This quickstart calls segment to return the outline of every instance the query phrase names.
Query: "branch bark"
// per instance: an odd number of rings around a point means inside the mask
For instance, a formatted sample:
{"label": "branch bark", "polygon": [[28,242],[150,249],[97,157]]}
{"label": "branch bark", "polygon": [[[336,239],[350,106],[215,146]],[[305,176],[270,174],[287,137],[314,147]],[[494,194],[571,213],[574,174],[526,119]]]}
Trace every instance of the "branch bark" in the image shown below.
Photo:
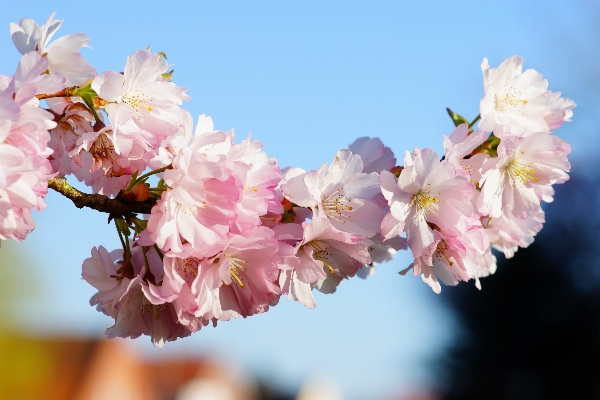
{"label": "branch bark", "polygon": [[137,213],[144,214],[150,214],[155,202],[154,200],[141,202],[125,202],[118,198],[112,199],[106,196],[98,194],[86,194],[69,185],[64,177],[56,177],[48,180],[48,187],[68,198],[73,202],[76,207],[80,208],[87,207],[98,211],[121,216],[125,216]]}

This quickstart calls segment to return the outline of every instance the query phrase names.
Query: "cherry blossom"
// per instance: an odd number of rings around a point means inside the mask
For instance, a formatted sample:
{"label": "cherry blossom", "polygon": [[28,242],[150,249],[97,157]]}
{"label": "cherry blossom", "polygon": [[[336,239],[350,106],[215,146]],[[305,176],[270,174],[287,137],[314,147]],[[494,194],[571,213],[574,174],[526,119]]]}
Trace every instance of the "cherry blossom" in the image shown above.
{"label": "cherry blossom", "polygon": [[[164,180],[170,189],[164,191],[160,200],[154,208],[148,222],[148,229],[153,241],[165,251],[180,252],[183,248],[183,241],[191,242],[195,249],[203,249],[213,245],[228,233],[230,224],[235,218],[235,204],[240,200],[242,188],[230,171],[217,163],[207,161],[203,155],[186,147],[173,162],[173,169],[165,171]],[[195,139],[201,140],[202,136]]]}
{"label": "cherry blossom", "polygon": [[481,176],[481,168],[484,161],[490,156],[485,153],[472,154],[472,152],[488,138],[487,134],[481,131],[471,132],[467,124],[460,124],[455,129],[449,138],[444,135],[444,155],[446,162],[451,163],[456,169],[457,174],[462,175],[470,179],[471,182],[477,183]]}
{"label": "cherry blossom", "polygon": [[49,135],[48,130],[56,126],[51,114],[40,107],[35,97],[37,93],[62,87],[65,79],[56,74],[41,74],[48,67],[48,61],[37,53],[29,53],[22,57],[13,78],[2,79],[3,89],[0,93],[0,150],[2,157],[0,172],[0,239],[12,238],[20,242],[35,228],[30,209],[40,210],[46,207],[44,199],[48,189],[47,181],[53,176],[52,169],[47,157],[53,153],[48,146]]}
{"label": "cherry blossom", "polygon": [[482,190],[477,200],[477,206],[480,212],[493,218],[499,218],[505,209],[517,217],[522,218],[539,212],[541,199],[551,200],[551,193],[546,188],[553,184],[565,182],[568,178],[567,172],[571,169],[565,154],[570,149],[564,149],[562,141],[557,137],[547,133],[541,132],[524,138],[513,140],[503,140],[498,147],[498,157],[487,159],[482,168],[482,176],[480,183]]}
{"label": "cherry blossom", "polygon": [[188,100],[189,96],[185,94],[185,89],[163,79],[162,74],[166,72],[168,65],[158,54],[153,54],[146,50],[138,50],[128,57],[123,75],[114,71],[107,71],[96,77],[92,83],[92,87],[101,98],[108,102],[105,109],[112,124],[117,126],[124,125],[130,121],[134,122],[140,129],[148,132],[152,135],[147,138],[149,144],[157,149],[165,138],[177,132],[182,123],[182,115],[179,106],[183,100]]}
{"label": "cherry blossom", "polygon": [[225,290],[221,295],[221,307],[225,310],[230,309],[245,317],[254,314],[264,312],[268,309],[270,303],[276,300],[281,292],[276,284],[279,274],[279,269],[276,264],[278,249],[278,244],[274,237],[271,229],[260,227],[256,227],[246,235],[234,235],[225,246],[222,252],[218,254],[216,258],[202,264],[202,268],[214,269],[218,274],[222,283],[221,291]]}
{"label": "cherry blossom", "polygon": [[80,85],[97,75],[96,70],[83,58],[79,52],[82,47],[86,47],[90,40],[84,33],[77,33],[61,37],[51,43],[50,41],[56,32],[62,25],[62,21],[53,19],[56,13],[53,12],[46,23],[40,26],[33,20],[28,18],[22,19],[19,24],[11,23],[9,29],[13,42],[22,55],[34,51],[46,57],[49,61],[48,68],[50,72],[56,71],[66,78],[67,86]]}
{"label": "cherry blossom", "polygon": [[486,225],[488,229],[492,242],[493,248],[503,252],[506,258],[512,258],[519,247],[524,248],[528,247],[534,240],[534,236],[542,229],[545,220],[543,211],[540,209],[525,218],[518,218],[512,215],[510,212],[506,211],[498,218],[490,218]]}
{"label": "cherry blossom", "polygon": [[318,169],[305,174],[300,170],[293,172],[296,176],[289,175],[286,183],[281,185],[282,190],[288,199],[299,206],[311,208],[316,218],[327,218],[335,228],[341,231],[364,235],[368,237],[372,236],[379,231],[379,222],[387,210],[377,196],[381,194],[378,174],[374,172],[369,174],[362,173],[363,164],[360,156],[352,154],[350,150],[341,150],[337,154],[330,165],[325,164]]}
{"label": "cherry blossom", "polygon": [[547,132],[560,126],[564,120],[570,120],[575,103],[568,99],[560,98],[560,93],[554,93],[547,90],[548,83],[541,74],[532,69],[522,71],[523,58],[515,55],[505,60],[496,68],[490,68],[487,58],[484,58],[481,68],[483,73],[483,81],[485,94],[480,103],[481,115],[480,130],[491,132],[502,139],[507,136],[525,137],[538,132]]}
{"label": "cherry blossom", "polygon": [[396,159],[392,150],[388,147],[384,145],[382,141],[378,138],[361,137],[355,140],[348,148],[352,153],[360,156],[363,163],[363,173],[379,172],[392,169],[396,164]]}
{"label": "cherry blossom", "polygon": [[[316,307],[313,290],[334,294],[342,280],[373,275],[378,265],[390,261],[398,250],[410,249],[414,261],[400,275],[411,270],[438,294],[442,286],[472,280],[480,290],[483,278],[496,272],[495,248],[510,259],[519,248],[530,245],[545,222],[541,202],[552,202],[555,185],[568,181],[570,145],[550,133],[572,118],[575,102],[548,90],[548,82],[535,70],[522,71],[523,58],[514,55],[494,69],[483,59],[484,96],[480,101],[481,121],[476,131],[467,123],[458,125],[449,137],[444,136],[444,156],[428,148],[405,153],[403,165],[398,165],[393,152],[378,138],[361,137],[337,153],[331,162],[309,172],[297,167],[280,168],[278,161],[263,152],[263,144],[249,135],[237,143],[234,131],[216,130],[211,117],[201,114],[194,129],[193,115],[181,108],[187,89],[174,84],[163,54],[139,49],[127,58],[123,72],[109,70],[99,75],[79,53],[90,41],[82,32],[51,40],[63,22],[54,19],[54,12],[43,26],[28,18],[10,26],[11,38],[22,56],[13,76],[0,76],[0,240],[13,239],[21,242],[35,227],[31,211],[44,209],[48,186],[72,200],[78,207],[87,206],[106,213],[115,224],[122,248],[109,252],[99,245],[82,264],[82,278],[97,290],[89,303],[115,321],[105,332],[109,338],[149,336],[156,347],[191,334],[209,324],[268,312],[284,296],[312,309]],[[64,178],[72,174],[95,194],[78,193]],[[448,110],[455,124],[467,120]]]}
{"label": "cherry blossom", "polygon": [[435,243],[432,225],[438,230],[449,232],[456,231],[462,216],[472,216],[472,207],[470,201],[474,193],[474,187],[464,176],[457,174],[454,166],[440,161],[439,156],[431,149],[420,150],[416,148],[413,153],[406,153],[404,167],[398,179],[388,171],[381,172],[381,185],[382,191],[390,206],[390,211],[383,220],[380,233],[386,238],[391,238],[406,231],[408,244],[417,259]]}

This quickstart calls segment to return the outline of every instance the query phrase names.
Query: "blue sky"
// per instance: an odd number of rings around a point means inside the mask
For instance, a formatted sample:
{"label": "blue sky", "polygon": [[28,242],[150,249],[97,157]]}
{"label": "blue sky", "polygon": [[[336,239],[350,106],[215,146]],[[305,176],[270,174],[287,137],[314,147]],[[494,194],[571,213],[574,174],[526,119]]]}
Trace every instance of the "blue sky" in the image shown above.
{"label": "blue sky", "polygon": [[[282,165],[312,169],[331,159],[336,151],[362,136],[378,136],[400,156],[417,146],[442,150],[442,134],[450,135],[453,127],[444,110],[447,106],[471,119],[476,116],[482,92],[480,64],[485,56],[493,67],[514,53],[525,57],[525,67],[539,70],[549,81],[551,89],[577,101],[574,120],[555,133],[573,145],[573,167],[585,170],[585,161],[595,155],[599,107],[599,30],[593,25],[600,13],[598,2],[495,1],[345,2],[207,2],[105,1],[101,3],[56,1],[1,1],[0,74],[13,74],[19,58],[8,33],[8,24],[27,16],[43,24],[53,10],[64,25],[55,37],[78,31],[89,35],[92,49],[83,49],[83,55],[99,70],[123,70],[127,56],[141,47],[166,52],[175,69],[174,82],[187,88],[192,100],[184,106],[194,115],[209,114],[219,129],[234,128],[241,138],[251,132]],[[347,399],[382,398],[394,390],[403,392],[422,385],[434,385],[426,370],[426,362],[455,335],[453,320],[438,297],[417,278],[396,274],[411,262],[405,252],[380,268],[374,278],[344,282],[335,295],[318,295],[316,311],[284,300],[265,315],[224,323],[156,350],[145,337],[132,343],[151,357],[211,353],[225,357],[282,388],[296,389],[307,375],[324,374],[339,382]],[[2,268],[22,268],[33,296],[15,304],[21,315],[19,323],[35,334],[100,335],[111,322],[87,304],[94,290],[80,278],[82,260],[88,256],[92,246],[105,245],[109,250],[120,246],[113,225],[107,225],[105,215],[76,208],[52,191],[47,197],[48,209],[35,215],[37,228],[23,244],[5,243],[0,253]],[[24,262],[15,259],[10,249],[17,249]]]}

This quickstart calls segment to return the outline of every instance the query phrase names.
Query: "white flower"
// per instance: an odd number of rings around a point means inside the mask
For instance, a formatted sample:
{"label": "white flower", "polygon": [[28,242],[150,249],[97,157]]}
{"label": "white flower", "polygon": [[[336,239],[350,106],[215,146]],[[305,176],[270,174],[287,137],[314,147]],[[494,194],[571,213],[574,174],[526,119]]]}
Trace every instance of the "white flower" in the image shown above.
{"label": "white flower", "polygon": [[498,68],[490,68],[487,58],[484,58],[482,66],[484,89],[485,94],[480,103],[481,122],[479,124],[479,130],[491,132],[502,139],[508,136],[524,137],[539,132],[547,132],[561,125],[564,120],[568,121],[572,115],[571,109],[575,107],[575,103],[568,99],[559,98],[560,93],[554,93],[548,90],[548,83],[541,74],[531,68],[522,73],[523,57],[513,56],[503,61]]}
{"label": "white flower", "polygon": [[113,71],[107,71],[93,80],[92,87],[101,98],[109,102],[105,109],[112,124],[118,126],[126,124],[128,121],[132,121],[141,129],[151,133],[153,137],[147,139],[152,147],[158,147],[167,136],[176,134],[182,123],[182,113],[179,107],[183,100],[190,99],[185,93],[186,89],[164,80],[161,75],[168,69],[168,64],[160,59],[159,54],[152,54],[146,50],[138,50],[128,57],[123,74]]}
{"label": "white flower", "polygon": [[493,218],[499,218],[505,209],[518,218],[524,218],[539,212],[540,200],[551,201],[552,190],[549,186],[556,183],[564,183],[568,178],[567,173],[570,169],[570,165],[566,157],[565,147],[562,141],[557,137],[548,133],[539,132],[525,138],[514,140],[503,140],[498,147],[498,157],[487,159],[482,168],[482,178],[480,182],[482,190],[477,200],[477,209],[484,215],[488,215]]}
{"label": "white flower", "polygon": [[378,174],[373,172],[369,174],[362,173],[363,169],[363,163],[360,156],[352,154],[350,150],[340,150],[330,165],[323,164],[320,169],[305,173],[300,170],[294,171],[295,176],[291,177],[281,187],[286,197],[292,202],[302,207],[312,208],[315,218],[327,218],[336,230],[370,237],[379,232],[381,220],[387,211],[385,202],[381,197]]}
{"label": "white flower", "polygon": [[84,33],[78,33],[62,36],[50,44],[50,40],[62,24],[62,20],[53,20],[56,13],[52,13],[46,23],[40,26],[33,20],[28,18],[22,19],[19,24],[11,23],[9,29],[13,42],[21,54],[36,51],[48,58],[49,62],[48,70],[60,72],[67,80],[66,85],[71,86],[80,85],[97,75],[96,70],[88,64],[79,52],[82,47],[86,47],[90,40]]}

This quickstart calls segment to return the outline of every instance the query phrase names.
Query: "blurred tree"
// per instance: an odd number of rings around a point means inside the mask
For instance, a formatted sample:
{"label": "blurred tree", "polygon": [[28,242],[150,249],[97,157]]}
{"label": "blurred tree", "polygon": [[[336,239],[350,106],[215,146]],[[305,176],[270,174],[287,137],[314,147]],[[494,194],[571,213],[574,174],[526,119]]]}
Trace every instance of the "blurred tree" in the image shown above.
{"label": "blurred tree", "polygon": [[495,275],[482,280],[483,289],[479,292],[473,285],[465,284],[442,290],[442,300],[455,309],[460,326],[453,345],[437,365],[446,399],[526,400],[547,399],[600,399],[600,189],[600,175],[583,177],[575,175],[563,186],[558,188],[554,203],[547,206],[546,225],[530,247],[518,251],[513,259],[507,261],[499,256],[499,268]]}

